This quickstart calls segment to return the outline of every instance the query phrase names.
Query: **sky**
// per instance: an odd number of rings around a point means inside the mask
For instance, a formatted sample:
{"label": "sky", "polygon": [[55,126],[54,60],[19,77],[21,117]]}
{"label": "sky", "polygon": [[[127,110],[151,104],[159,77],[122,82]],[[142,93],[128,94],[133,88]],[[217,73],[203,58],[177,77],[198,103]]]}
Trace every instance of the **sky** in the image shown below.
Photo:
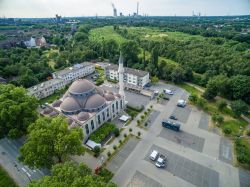
{"label": "sky", "polygon": [[136,10],[137,1],[139,3],[139,15],[147,14],[150,16],[191,16],[193,11],[196,13],[200,12],[202,15],[211,16],[234,15],[250,15],[250,0],[0,0],[0,17],[31,18],[54,17],[56,13],[63,17],[84,16],[112,16],[113,13],[111,3],[114,3],[119,15],[121,11],[124,15],[133,14]]}

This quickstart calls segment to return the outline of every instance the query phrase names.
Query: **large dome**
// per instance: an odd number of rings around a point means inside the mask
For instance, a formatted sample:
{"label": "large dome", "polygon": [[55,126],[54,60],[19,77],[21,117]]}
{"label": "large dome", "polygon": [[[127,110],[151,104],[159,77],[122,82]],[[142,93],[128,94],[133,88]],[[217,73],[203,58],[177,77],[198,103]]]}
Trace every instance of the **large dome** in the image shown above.
{"label": "large dome", "polygon": [[81,112],[77,115],[77,119],[80,121],[86,121],[89,117],[89,113],[85,112]]}
{"label": "large dome", "polygon": [[85,79],[82,80],[82,79],[78,80],[77,80],[73,82],[69,89],[69,92],[72,94],[81,94],[90,92],[94,90],[95,86],[94,84],[89,81]]}
{"label": "large dome", "polygon": [[67,97],[62,103],[60,106],[61,110],[65,112],[76,112],[80,111],[81,108],[77,101],[72,97]]}
{"label": "large dome", "polygon": [[91,96],[90,96],[87,101],[85,105],[85,109],[88,110],[95,109],[99,109],[106,104],[106,100],[101,96],[99,94],[95,94]]}
{"label": "large dome", "polygon": [[103,88],[97,87],[96,88],[97,93],[99,93],[102,97],[104,94],[104,90],[102,89]]}

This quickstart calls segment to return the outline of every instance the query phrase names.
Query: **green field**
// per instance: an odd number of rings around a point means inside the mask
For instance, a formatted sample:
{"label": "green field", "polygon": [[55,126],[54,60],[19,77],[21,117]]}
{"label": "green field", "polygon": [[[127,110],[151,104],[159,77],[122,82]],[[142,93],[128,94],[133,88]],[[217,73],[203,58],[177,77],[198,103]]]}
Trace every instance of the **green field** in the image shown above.
{"label": "green field", "polygon": [[14,181],[4,169],[0,166],[0,187],[17,187],[17,185]]}
{"label": "green field", "polygon": [[96,42],[100,42],[113,39],[113,40],[117,41],[118,44],[120,44],[126,41],[126,39],[121,36],[113,30],[113,26],[104,26],[106,27],[96,28],[91,30],[90,33],[89,39],[92,41]]}
{"label": "green field", "polygon": [[[244,127],[245,128],[247,124],[245,121],[238,119],[236,120],[232,120],[226,121],[221,124],[221,127],[225,134],[231,135],[235,136],[242,135]],[[230,129],[228,132],[227,129]]]}

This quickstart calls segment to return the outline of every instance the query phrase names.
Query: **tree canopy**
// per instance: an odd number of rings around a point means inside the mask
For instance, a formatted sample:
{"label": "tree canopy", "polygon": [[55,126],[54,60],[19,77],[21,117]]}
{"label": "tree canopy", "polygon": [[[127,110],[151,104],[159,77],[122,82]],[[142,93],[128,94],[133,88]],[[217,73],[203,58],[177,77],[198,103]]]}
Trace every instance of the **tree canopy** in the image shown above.
{"label": "tree canopy", "polygon": [[112,182],[106,182],[104,178],[100,176],[96,175],[93,175],[91,169],[89,169],[86,165],[82,163],[79,165],[73,162],[64,162],[66,163],[57,164],[52,167],[52,172],[51,176],[46,176],[39,180],[31,183],[27,186],[32,187],[55,187],[53,186],[62,187],[68,187],[66,186],[75,187],[116,187],[116,185]]}
{"label": "tree canopy", "polygon": [[28,131],[29,132],[27,141],[25,143],[20,149],[21,154],[20,159],[22,161],[27,165],[38,168],[45,167],[51,167],[55,163],[61,163],[67,160],[70,155],[79,155],[83,153],[82,141],[83,137],[83,133],[81,129],[77,128],[72,129],[68,129],[68,124],[64,117],[57,117],[52,119],[50,118],[39,118],[36,122],[29,126]]}
{"label": "tree canopy", "polygon": [[36,110],[38,106],[38,103],[36,98],[28,96],[25,89],[20,87],[15,87],[14,85],[8,84],[6,85],[0,84],[0,123],[1,121],[0,130],[0,136],[2,137],[7,135],[8,137],[12,138],[16,138],[26,134],[28,126],[36,120],[37,116],[37,112]]}

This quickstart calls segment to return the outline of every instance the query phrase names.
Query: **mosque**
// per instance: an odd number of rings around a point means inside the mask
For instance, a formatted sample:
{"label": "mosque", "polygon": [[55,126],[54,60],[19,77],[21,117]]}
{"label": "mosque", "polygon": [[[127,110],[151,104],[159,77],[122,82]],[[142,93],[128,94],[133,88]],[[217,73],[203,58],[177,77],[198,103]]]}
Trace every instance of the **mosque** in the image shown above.
{"label": "mosque", "polygon": [[122,112],[125,106],[125,98],[123,80],[123,75],[124,71],[123,64],[123,58],[120,54],[119,63],[119,85],[120,83],[119,93],[114,93],[103,89],[95,85],[91,82],[85,79],[80,79],[73,82],[62,98],[53,102],[50,106],[53,110],[67,117],[69,123],[69,127],[72,128],[79,126],[83,129],[84,139],[87,140],[91,133],[97,129],[107,121],[114,119],[119,114]]}

